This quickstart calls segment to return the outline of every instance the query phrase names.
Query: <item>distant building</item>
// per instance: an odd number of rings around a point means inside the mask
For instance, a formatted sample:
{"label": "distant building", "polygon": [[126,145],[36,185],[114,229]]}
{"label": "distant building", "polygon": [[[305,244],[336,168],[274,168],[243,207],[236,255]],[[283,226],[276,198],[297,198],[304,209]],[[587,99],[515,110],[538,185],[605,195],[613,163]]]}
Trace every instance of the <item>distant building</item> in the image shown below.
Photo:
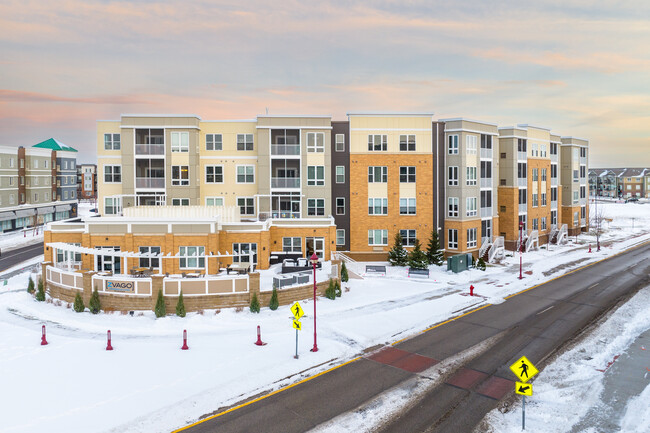
{"label": "distant building", "polygon": [[94,200],[97,198],[97,164],[77,164],[77,195],[79,199]]}
{"label": "distant building", "polygon": [[599,196],[624,198],[635,197],[650,197],[650,168],[607,168],[591,169],[589,172],[589,184],[591,189],[598,192]]}
{"label": "distant building", "polygon": [[[77,215],[77,201],[75,183],[75,176],[71,176],[68,169],[59,168],[64,160],[63,167],[70,167],[76,171],[76,150],[51,138],[30,148],[13,148],[4,146],[0,147],[0,231],[4,232],[37,226],[51,221],[64,220]],[[72,182],[72,190],[66,186]],[[62,187],[58,186],[60,182],[64,182]]]}

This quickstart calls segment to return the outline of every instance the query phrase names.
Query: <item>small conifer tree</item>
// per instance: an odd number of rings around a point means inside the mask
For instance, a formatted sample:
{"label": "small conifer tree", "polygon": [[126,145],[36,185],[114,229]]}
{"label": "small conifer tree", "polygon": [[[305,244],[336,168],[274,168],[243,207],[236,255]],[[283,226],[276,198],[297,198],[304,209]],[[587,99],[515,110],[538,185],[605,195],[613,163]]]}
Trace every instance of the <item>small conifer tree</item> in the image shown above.
{"label": "small conifer tree", "polygon": [[277,290],[275,286],[274,284],[272,294],[269,304],[269,308],[274,311],[278,309],[279,305]]}
{"label": "small conifer tree", "polygon": [[348,272],[346,267],[345,262],[342,262],[341,271],[341,281],[346,282],[349,280]]}
{"label": "small conifer tree", "polygon": [[45,294],[44,287],[42,283],[42,279],[40,279],[39,282],[38,286],[38,290],[36,294],[36,300],[39,301],[45,301]]}
{"label": "small conifer tree", "polygon": [[394,239],[394,243],[393,247],[389,250],[388,255],[388,259],[392,266],[405,266],[408,262],[408,252],[404,249],[401,234],[397,231]]}
{"label": "small conifer tree", "polygon": [[325,296],[329,299],[334,300],[336,297],[335,287],[333,279],[330,279],[329,282],[328,288],[326,289]]}
{"label": "small conifer tree", "polygon": [[444,256],[443,251],[440,246],[439,236],[436,230],[432,230],[432,234],[427,247],[427,257],[429,264],[434,264],[438,266],[442,265]]}
{"label": "small conifer tree", "polygon": [[101,308],[99,295],[97,290],[96,287],[91,296],[89,304],[89,309],[92,314],[97,314],[99,313]]}
{"label": "small conifer tree", "polygon": [[250,305],[250,312],[253,313],[259,313],[260,311],[260,304],[257,295],[257,293],[254,293]]}
{"label": "small conifer tree", "polygon": [[35,291],[35,285],[33,280],[30,275],[28,285],[27,291],[29,292],[27,293],[33,294]]}
{"label": "small conifer tree", "polygon": [[485,271],[486,269],[486,264],[483,258],[481,256],[476,263],[476,268],[480,270]]}
{"label": "small conifer tree", "polygon": [[426,255],[421,249],[421,245],[418,239],[416,239],[413,250],[410,252],[408,262],[410,268],[417,269],[426,269],[428,266],[428,260]]}
{"label": "small conifer tree", "polygon": [[73,304],[74,311],[79,313],[85,311],[85,306],[80,292],[77,292],[75,296],[74,305]]}
{"label": "small conifer tree", "polygon": [[157,318],[163,317],[166,316],[166,306],[165,304],[163,294],[161,289],[158,293],[157,299],[155,307],[155,314]]}
{"label": "small conifer tree", "polygon": [[342,293],[340,282],[337,280],[335,283],[335,289],[336,297],[341,297]]}
{"label": "small conifer tree", "polygon": [[180,317],[184,317],[186,316],[186,312],[183,299],[182,291],[181,291],[177,302],[176,309],[176,315]]}

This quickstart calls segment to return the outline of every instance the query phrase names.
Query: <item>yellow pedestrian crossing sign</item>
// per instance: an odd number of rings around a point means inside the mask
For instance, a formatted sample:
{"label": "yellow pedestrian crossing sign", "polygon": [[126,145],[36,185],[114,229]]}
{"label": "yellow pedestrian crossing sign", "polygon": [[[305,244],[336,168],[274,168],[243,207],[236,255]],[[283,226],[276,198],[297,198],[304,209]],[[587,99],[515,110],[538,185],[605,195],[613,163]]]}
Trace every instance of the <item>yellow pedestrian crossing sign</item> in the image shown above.
{"label": "yellow pedestrian crossing sign", "polygon": [[526,382],[536,375],[539,372],[533,364],[523,355],[520,359],[510,366],[511,371],[523,382]]}
{"label": "yellow pedestrian crossing sign", "polygon": [[533,388],[532,384],[520,383],[522,382],[516,382],[515,391],[518,394],[528,396],[532,396],[533,394]]}
{"label": "yellow pedestrian crossing sign", "polygon": [[303,310],[298,302],[295,302],[291,307],[291,311],[295,319],[298,320],[304,315],[304,311]]}
{"label": "yellow pedestrian crossing sign", "polygon": [[294,319],[293,322],[293,328],[297,329],[295,330],[300,330],[302,329],[301,324],[302,323],[298,320]]}

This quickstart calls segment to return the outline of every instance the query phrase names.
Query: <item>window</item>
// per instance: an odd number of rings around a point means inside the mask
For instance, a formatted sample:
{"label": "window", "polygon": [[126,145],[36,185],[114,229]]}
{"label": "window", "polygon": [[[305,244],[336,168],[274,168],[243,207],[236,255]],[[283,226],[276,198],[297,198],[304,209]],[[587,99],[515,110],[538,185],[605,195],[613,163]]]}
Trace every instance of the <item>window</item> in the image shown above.
{"label": "window", "polygon": [[33,164],[32,164],[34,169],[38,169],[38,161],[39,160],[35,159],[33,160]]}
{"label": "window", "polygon": [[221,197],[206,197],[206,206],[223,206],[223,198]]}
{"label": "window", "polygon": [[503,152],[501,153],[500,154],[500,158],[502,159],[506,159],[507,157],[507,153]]}
{"label": "window", "polygon": [[457,186],[459,182],[458,179],[458,167],[456,166],[451,166],[449,167],[448,168],[448,182],[449,186]]}
{"label": "window", "polygon": [[547,179],[547,170],[546,168],[542,168],[541,173],[541,179],[542,181],[546,181]]}
{"label": "window", "polygon": [[9,179],[9,186],[13,186],[14,182],[14,177],[10,176]]}
{"label": "window", "polygon": [[336,134],[335,137],[335,150],[338,152],[344,152],[345,150],[345,135],[343,134]]}
{"label": "window", "polygon": [[415,151],[416,149],[416,136],[414,135],[400,135],[400,151]]}
{"label": "window", "polygon": [[577,170],[573,170],[573,181],[575,182],[579,181],[578,180],[579,171]]}
{"label": "window", "polygon": [[533,193],[532,196],[532,207],[538,207],[539,204],[538,199],[538,195],[537,193]]}
{"label": "window", "polygon": [[308,166],[307,175],[308,180],[307,184],[310,186],[325,186],[325,166]]}
{"label": "window", "polygon": [[541,220],[541,230],[543,231],[547,230],[547,222],[546,217],[542,217]]}
{"label": "window", "polygon": [[481,208],[491,208],[492,206],[492,191],[490,190],[483,190],[485,191],[480,191],[480,202]]}
{"label": "window", "polygon": [[533,168],[532,171],[532,175],[533,179],[531,180],[535,181],[538,181],[538,168]]}
{"label": "window", "polygon": [[121,183],[121,165],[104,165],[104,181],[107,183]]}
{"label": "window", "polygon": [[105,200],[105,214],[108,215],[118,215],[121,211],[121,199],[118,197],[106,197]]}
{"label": "window", "polygon": [[24,168],[24,161],[25,163],[24,159],[20,159],[20,168]]}
{"label": "window", "polygon": [[337,197],[336,200],[336,215],[345,215],[345,198],[343,197]]}
{"label": "window", "polygon": [[541,196],[541,204],[542,206],[546,206],[547,204],[547,197],[546,193],[542,193]]}
{"label": "window", "polygon": [[519,203],[520,205],[528,203],[527,202],[527,189],[519,189]]}
{"label": "window", "polygon": [[518,139],[518,152],[527,152],[527,140],[525,139]]}
{"label": "window", "polygon": [[471,185],[476,185],[477,183],[477,167],[466,167],[466,185],[470,186]]}
{"label": "window", "polygon": [[336,183],[345,183],[345,166],[336,166]]}
{"label": "window", "polygon": [[34,177],[33,180],[33,182],[34,186],[38,186],[39,182],[38,177]]}
{"label": "window", "polygon": [[491,179],[492,177],[492,162],[490,161],[480,161],[480,166],[481,172],[480,177],[483,179]]}
{"label": "window", "polygon": [[236,167],[237,176],[236,174],[236,183],[255,183],[255,178],[254,172],[255,170],[255,166],[251,165],[240,165]]}
{"label": "window", "polygon": [[578,191],[574,191],[573,194],[573,202],[574,204],[578,202],[579,198],[579,193]]}
{"label": "window", "polygon": [[63,192],[63,198],[64,200],[68,199],[68,192],[69,191],[65,190]]}
{"label": "window", "polygon": [[368,151],[387,151],[387,135],[368,135]]}
{"label": "window", "polygon": [[471,229],[467,229],[467,248],[473,248],[477,247],[477,228],[469,228]]}
{"label": "window", "polygon": [[541,144],[540,147],[540,156],[542,157],[546,157],[547,155],[547,149],[545,144]]}
{"label": "window", "polygon": [[586,176],[586,167],[585,165],[581,165],[580,168],[580,178],[585,178]]}
{"label": "window", "polygon": [[[82,262],[81,253],[79,252],[74,252],[62,250],[57,250],[57,263],[66,262],[70,259],[71,261],[78,262]],[[73,246],[81,247],[81,243],[72,243]]]}
{"label": "window", "polygon": [[10,158],[9,163],[10,168],[13,168],[14,166],[14,158]]}
{"label": "window", "polygon": [[583,206],[581,208],[581,218],[586,218],[586,208],[587,207]]}
{"label": "window", "polygon": [[217,165],[213,166],[205,166],[205,183],[223,183],[223,166]]}
{"label": "window", "polygon": [[[580,198],[586,198],[586,186],[581,186],[580,189]],[[639,186],[641,185],[637,185],[637,189],[639,189]]]}
{"label": "window", "polygon": [[387,215],[387,198],[368,198],[368,215]]}
{"label": "window", "polygon": [[448,154],[458,154],[459,152],[458,135],[452,135],[448,136]]}
{"label": "window", "polygon": [[481,148],[484,149],[492,149],[492,137],[491,135],[481,134]]}
{"label": "window", "polygon": [[368,245],[388,245],[388,235],[387,230],[368,230],[368,238],[369,242]]}
{"label": "window", "polygon": [[556,143],[551,143],[550,146],[550,154],[553,155],[557,155],[558,144]]}
{"label": "window", "polygon": [[555,186],[554,188],[551,188],[551,202],[556,202],[558,199],[558,190]]}
{"label": "window", "polygon": [[456,229],[449,229],[448,232],[448,249],[458,249],[458,230]]}
{"label": "window", "polygon": [[283,237],[282,243],[283,247],[283,252],[298,252],[298,253],[302,251],[301,246],[302,241],[301,237]]}
{"label": "window", "polygon": [[172,181],[172,185],[179,186],[185,186],[189,185],[189,166],[172,166],[172,175],[171,177]]}
{"label": "window", "polygon": [[459,199],[456,197],[449,197],[448,200],[448,217],[458,217],[459,215]]}
{"label": "window", "polygon": [[48,167],[48,160],[46,160],[48,159],[44,160],[44,168],[47,169]]}
{"label": "window", "polygon": [[325,199],[308,199],[307,204],[308,202],[308,216],[324,216],[325,212],[324,208],[325,204],[324,205]]}
{"label": "window", "polygon": [[552,164],[551,167],[551,178],[557,178],[557,164]]}
{"label": "window", "polygon": [[336,245],[338,246],[345,245],[345,230],[343,229],[337,229],[336,232]]}
{"label": "window", "polygon": [[580,157],[585,158],[587,157],[587,148],[583,148],[585,147],[581,148],[580,149]]}
{"label": "window", "polygon": [[243,215],[253,215],[255,214],[254,207],[254,198],[252,197],[238,197],[237,200],[237,204],[240,208],[240,214]]}
{"label": "window", "polygon": [[400,215],[415,215],[416,213],[416,199],[414,198],[400,198]]}
{"label": "window", "polygon": [[538,219],[539,218],[533,218],[532,221],[532,229],[535,230],[539,230]]}
{"label": "window", "polygon": [[477,154],[477,137],[473,135],[467,135],[466,138],[466,153],[469,154]]}
{"label": "window", "polygon": [[477,214],[477,198],[475,197],[467,197],[466,200],[466,216],[476,216]]}
{"label": "window", "polygon": [[387,166],[368,166],[368,183],[387,183]]}
{"label": "window", "polygon": [[114,134],[106,133],[108,134],[104,134],[105,151],[106,150],[120,150],[120,134]]}
{"label": "window", "polygon": [[521,179],[526,179],[527,177],[527,164],[525,163],[519,163],[517,164],[518,168],[518,178]]}
{"label": "window", "polygon": [[320,132],[309,132],[306,134],[307,138],[307,152],[311,152],[322,153],[324,152],[324,133]]}
{"label": "window", "polygon": [[[200,269],[205,267],[205,247],[201,246],[180,246],[179,249],[179,267],[182,269]],[[234,256],[233,259],[234,262]]]}
{"label": "window", "polygon": [[[160,259],[157,257],[139,257],[139,266],[146,268],[160,268]],[[140,246],[139,249],[140,254],[161,254],[161,247],[155,246]]]}
{"label": "window", "polygon": [[189,198],[173,198],[172,201],[172,206],[189,206]]}
{"label": "window", "polygon": [[34,193],[34,202],[38,202],[38,193]]}
{"label": "window", "polygon": [[50,195],[49,197],[49,192],[45,192],[44,195],[44,197],[45,201],[49,201]]}
{"label": "window", "polygon": [[532,144],[531,145],[531,156],[535,156],[535,157],[539,156],[538,149],[538,144],[534,143]]}
{"label": "window", "polygon": [[237,150],[240,151],[250,151],[254,150],[254,145],[253,134],[237,134]]}
{"label": "window", "polygon": [[518,219],[519,221],[519,223],[520,227],[523,223],[523,232],[526,233],[527,233],[527,215],[519,215]]}
{"label": "window", "polygon": [[412,230],[408,229],[409,230],[400,230],[400,235],[402,239],[402,242],[403,246],[413,246],[415,245],[416,237],[416,230]]}
{"label": "window", "polygon": [[222,150],[222,134],[206,134],[206,150],[210,151],[217,150]]}
{"label": "window", "polygon": [[171,152],[189,152],[189,132],[171,132]]}
{"label": "window", "polygon": [[400,169],[400,183],[415,183],[416,181],[416,167],[414,166],[401,166]]}

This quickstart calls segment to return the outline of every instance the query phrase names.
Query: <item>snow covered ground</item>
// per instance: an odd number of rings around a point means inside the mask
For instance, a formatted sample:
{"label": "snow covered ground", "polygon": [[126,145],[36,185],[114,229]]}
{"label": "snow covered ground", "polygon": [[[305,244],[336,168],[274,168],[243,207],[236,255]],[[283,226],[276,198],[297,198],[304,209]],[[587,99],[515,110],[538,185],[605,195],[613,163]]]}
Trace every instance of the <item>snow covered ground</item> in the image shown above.
{"label": "snow covered ground", "polygon": [[[312,300],[300,301],[306,313],[299,341],[299,359],[294,359],[295,337],[288,305],[272,311],[265,307],[260,314],[228,309],[192,313],[183,319],[173,316],[156,320],[151,311],[134,315],[76,313],[64,304],[38,303],[25,290],[29,275],[25,273],[12,277],[0,291],[0,371],[4,373],[0,405],[3,409],[0,432],[164,432],[197,420],[202,415],[262,392],[277,389],[354,358],[365,348],[405,338],[448,318],[485,304],[502,302],[504,297],[583,265],[594,262],[650,239],[650,204],[598,204],[612,220],[601,239],[606,244],[599,253],[587,254],[587,243],[595,244],[594,236],[583,234],[562,245],[524,254],[524,280],[517,280],[519,257],[507,257],[503,265],[491,266],[484,272],[473,270],[459,274],[448,273],[441,268],[431,267],[431,279],[407,278],[405,268],[389,268],[387,277],[370,277],[345,283],[343,297],[334,301],[318,299],[318,353],[308,352],[313,343]],[[265,347],[254,346],[256,325],[261,325]],[[190,351],[180,351],[182,330],[187,328]],[[47,325],[49,346],[40,346],[41,324]],[[105,351],[107,329],[112,331],[114,352]],[[470,284],[474,285],[477,297],[466,296]],[[263,282],[274,271],[263,271]]]}

